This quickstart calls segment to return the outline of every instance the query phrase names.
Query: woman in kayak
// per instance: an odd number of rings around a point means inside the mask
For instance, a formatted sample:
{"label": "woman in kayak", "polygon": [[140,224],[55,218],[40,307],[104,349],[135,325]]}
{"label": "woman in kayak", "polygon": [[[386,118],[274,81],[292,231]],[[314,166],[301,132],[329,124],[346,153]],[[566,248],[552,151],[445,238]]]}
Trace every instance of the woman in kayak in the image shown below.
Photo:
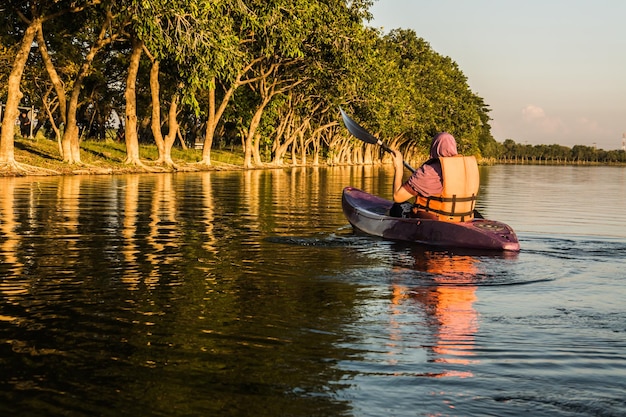
{"label": "woman in kayak", "polygon": [[431,144],[430,153],[430,159],[414,172],[407,180],[403,182],[403,175],[404,169],[402,152],[395,150],[393,152],[395,169],[393,187],[393,199],[395,203],[391,209],[390,215],[396,217],[405,217],[407,211],[411,211],[412,206],[399,204],[417,196],[428,197],[438,195],[443,191],[443,179],[441,163],[438,158],[454,156],[458,154],[455,138],[449,133],[445,132],[441,132],[434,136]]}

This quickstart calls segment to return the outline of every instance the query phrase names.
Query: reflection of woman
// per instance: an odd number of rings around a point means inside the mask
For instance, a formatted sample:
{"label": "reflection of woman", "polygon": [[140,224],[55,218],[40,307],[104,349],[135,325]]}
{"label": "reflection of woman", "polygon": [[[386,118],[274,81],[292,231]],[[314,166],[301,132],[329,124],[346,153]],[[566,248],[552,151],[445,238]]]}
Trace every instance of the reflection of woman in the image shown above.
{"label": "reflection of woman", "polygon": [[477,314],[472,305],[477,299],[475,294],[476,286],[441,286],[437,288],[433,301],[434,307],[433,315],[438,319],[439,325],[437,333],[437,344],[432,348],[434,352],[443,355],[453,355],[457,358],[439,358],[439,362],[469,364],[471,361],[459,357],[472,355],[474,336],[478,328],[477,323]]}
{"label": "reflection of woman", "polygon": [[[439,253],[424,252],[417,254],[415,261],[416,269],[433,274],[433,280],[436,285],[413,288],[404,287],[399,285],[393,285],[393,304],[398,305],[408,298],[419,301],[423,306],[427,314],[435,320],[435,342],[432,347],[432,351],[439,355],[434,362],[454,363],[466,365],[472,363],[466,356],[471,356],[474,343],[474,334],[478,331],[477,314],[472,304],[477,300],[475,292],[477,285],[473,285],[477,271],[477,259],[469,256],[451,256]],[[473,376],[469,373],[454,372],[454,376]],[[394,334],[393,338],[398,338],[398,334]],[[449,371],[444,375],[452,375]]]}

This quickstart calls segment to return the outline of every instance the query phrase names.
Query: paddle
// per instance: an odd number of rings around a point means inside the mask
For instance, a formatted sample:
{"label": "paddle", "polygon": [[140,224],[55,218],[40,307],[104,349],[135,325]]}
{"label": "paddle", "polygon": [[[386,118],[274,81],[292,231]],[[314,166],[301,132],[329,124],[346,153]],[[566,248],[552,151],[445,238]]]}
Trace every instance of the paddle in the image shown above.
{"label": "paddle", "polygon": [[[340,107],[340,111],[345,125],[348,130],[352,135],[366,143],[375,144],[379,145],[385,152],[393,153],[393,151],[383,142],[379,139],[375,137],[348,116],[346,112]],[[415,172],[415,169],[410,166],[406,161],[403,161],[404,166],[413,173]],[[474,217],[480,219],[485,218],[476,210],[474,210]]]}
{"label": "paddle", "polygon": [[[383,142],[379,139],[375,137],[348,116],[340,106],[340,111],[345,125],[348,130],[352,135],[361,140],[367,143],[379,145],[385,151],[389,153],[393,153],[393,151]],[[406,161],[403,161],[404,166],[413,173],[416,170],[410,166]]]}

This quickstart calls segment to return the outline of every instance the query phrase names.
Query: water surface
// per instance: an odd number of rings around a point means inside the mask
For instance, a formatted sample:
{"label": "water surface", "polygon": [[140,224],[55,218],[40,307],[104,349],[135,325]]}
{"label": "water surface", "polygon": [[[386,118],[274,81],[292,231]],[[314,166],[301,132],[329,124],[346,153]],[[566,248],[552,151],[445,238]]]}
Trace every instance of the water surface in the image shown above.
{"label": "water surface", "polygon": [[510,224],[519,235],[523,251],[509,255],[434,249],[355,235],[340,211],[341,188],[348,185],[389,196],[392,172],[387,168],[333,168],[100,177],[0,178],[0,414],[27,416],[187,416],[191,415],[258,416],[463,416],[467,415],[610,416],[626,415],[626,317],[623,257],[626,252],[626,169],[611,167],[498,166],[481,169],[480,211],[487,217]]}

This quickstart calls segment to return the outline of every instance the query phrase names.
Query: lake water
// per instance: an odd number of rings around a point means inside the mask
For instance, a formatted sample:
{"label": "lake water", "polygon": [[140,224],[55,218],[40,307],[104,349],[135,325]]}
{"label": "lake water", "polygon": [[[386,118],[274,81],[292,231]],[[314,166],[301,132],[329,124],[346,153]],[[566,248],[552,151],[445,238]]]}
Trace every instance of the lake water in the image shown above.
{"label": "lake water", "polygon": [[0,178],[0,416],[622,416],[626,415],[626,203],[626,167],[498,166],[481,168],[481,191],[478,208],[485,217],[504,222],[516,229],[523,250],[518,254],[476,253],[433,249],[355,235],[340,210],[341,189],[349,185],[389,197],[391,168],[355,167],[119,176],[80,176],[53,178]]}

